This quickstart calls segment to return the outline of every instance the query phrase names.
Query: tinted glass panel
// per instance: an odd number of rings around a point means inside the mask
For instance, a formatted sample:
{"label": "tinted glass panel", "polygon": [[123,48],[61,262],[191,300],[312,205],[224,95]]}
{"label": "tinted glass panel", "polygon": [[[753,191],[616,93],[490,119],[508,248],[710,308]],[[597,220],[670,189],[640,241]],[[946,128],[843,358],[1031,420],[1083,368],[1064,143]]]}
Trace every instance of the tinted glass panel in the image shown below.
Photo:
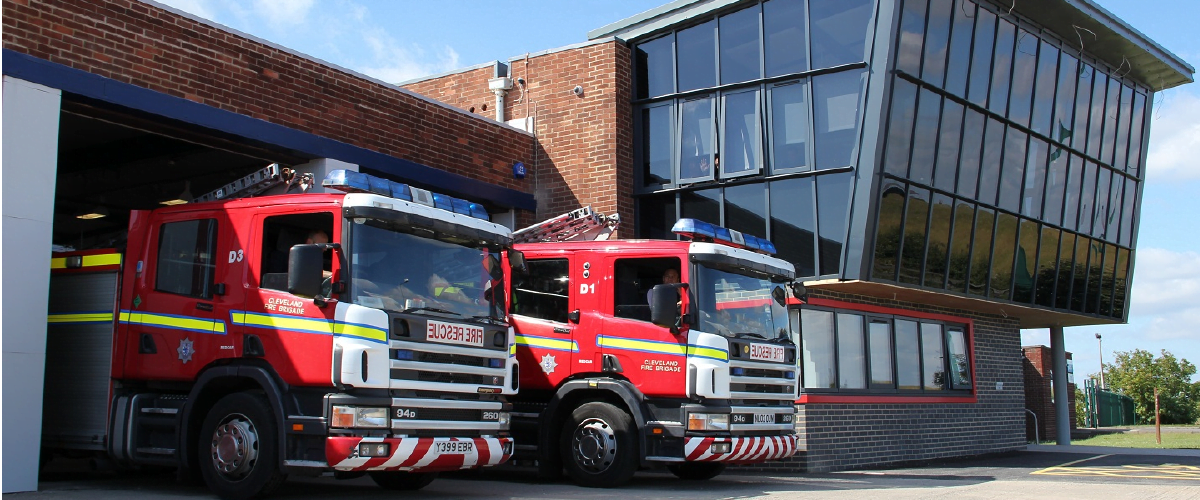
{"label": "tinted glass panel", "polygon": [[892,339],[890,323],[879,321],[871,321],[869,325],[870,378],[870,383],[881,388],[889,388],[893,386],[892,353]]}
{"label": "tinted glass panel", "polygon": [[913,136],[914,136],[912,156],[909,177],[913,181],[927,185],[931,185],[936,148],[937,132],[941,109],[941,97],[927,89],[922,89],[919,97],[918,108]]}
{"label": "tinted glass panel", "polygon": [[712,179],[714,174],[713,166],[715,158],[713,106],[713,98],[703,98],[682,102],[681,145],[679,175],[680,182],[704,180]]}
{"label": "tinted glass panel", "polygon": [[899,252],[906,193],[904,184],[888,179],[883,181],[879,206],[877,230],[872,274],[874,278],[892,281],[896,279],[897,259]]}
{"label": "tinted glass panel", "polygon": [[1050,145],[1049,164],[1046,182],[1045,204],[1043,210],[1043,220],[1051,224],[1058,225],[1062,224],[1063,202],[1067,185],[1069,160],[1070,156],[1062,147],[1055,145]]}
{"label": "tinted glass panel", "polygon": [[1128,153],[1130,125],[1133,96],[1133,90],[1129,87],[1122,85],[1120,99],[1120,116],[1118,125],[1113,165],[1118,171],[1125,171],[1128,160]]}
{"label": "tinted glass panel", "polygon": [[778,86],[771,89],[771,107],[772,145],[773,151],[772,164],[774,171],[783,171],[791,169],[805,169],[808,164],[807,156],[810,137],[810,119],[807,94],[807,85],[804,81]]}
{"label": "tinted glass panel", "polygon": [[1145,95],[1135,92],[1133,99],[1133,106],[1131,114],[1131,132],[1128,159],[1128,171],[1135,176],[1141,177],[1140,170],[1142,163],[1143,123],[1145,112]]}
{"label": "tinted glass panel", "polygon": [[1115,245],[1105,245],[1104,265],[1102,272],[1100,297],[1099,310],[1099,314],[1106,316],[1112,316],[1113,287],[1115,279],[1115,269],[1117,254]]}
{"label": "tinted glass panel", "polygon": [[965,292],[968,273],[970,266],[970,258],[972,231],[974,220],[974,209],[972,205],[964,201],[958,200],[955,204],[953,220],[953,233],[949,258],[948,277],[948,289],[959,292]]}
{"label": "tinted glass panel", "polygon": [[952,200],[949,196],[934,193],[927,247],[925,276],[924,281],[925,286],[935,288],[944,288],[947,261],[950,244],[950,235],[952,216]]}
{"label": "tinted glass panel", "polygon": [[950,32],[950,26],[955,0],[931,0],[929,8],[924,51],[924,59],[921,76],[923,80],[937,87],[943,87]]}
{"label": "tinted glass panel", "polygon": [[987,287],[989,276],[992,247],[992,242],[995,220],[995,212],[990,208],[979,206],[976,211],[976,218],[972,258],[970,270],[970,278],[968,286],[968,293],[983,296],[987,296]]}
{"label": "tinted glass panel", "polygon": [[1137,182],[1130,177],[1125,180],[1125,191],[1122,209],[1119,243],[1124,246],[1131,246],[1132,242],[1132,228],[1135,210],[1135,203],[1137,195]]}
{"label": "tinted glass panel", "polygon": [[1128,288],[1128,284],[1129,250],[1123,249],[1119,249],[1117,253],[1114,295],[1113,312],[1113,316],[1119,318],[1125,318],[1126,295]]}
{"label": "tinted glass panel", "polygon": [[1028,126],[1031,112],[1031,102],[1036,72],[1038,44],[1038,39],[1027,31],[1020,29],[1017,36],[1016,50],[1013,57],[1013,77],[1009,107],[1009,119],[1019,124]]}
{"label": "tinted glass panel", "polygon": [[976,198],[976,190],[980,174],[980,159],[983,148],[983,144],[985,121],[984,115],[972,109],[965,109],[961,152],[956,191],[958,195],[972,199]]}
{"label": "tinted glass panel", "polygon": [[1098,307],[1102,285],[1103,257],[1105,246],[1100,241],[1092,240],[1090,243],[1088,253],[1088,271],[1087,294],[1085,297],[1084,312],[1093,313],[1098,313]]}
{"label": "tinted glass panel", "polygon": [[1004,209],[1015,212],[1019,210],[1023,177],[1026,160],[1027,135],[1014,128],[1009,128],[1006,133],[1002,175],[999,194],[999,206]]}
{"label": "tinted glass panel", "polygon": [[831,168],[852,165],[858,133],[859,115],[859,104],[865,70],[854,70],[814,77],[814,87],[816,147],[816,169]]}
{"label": "tinted glass panel", "polygon": [[674,36],[669,35],[658,39],[639,44],[635,50],[638,76],[638,98],[644,98],[668,94],[673,92],[674,88],[673,43]]}
{"label": "tinted glass panel", "polygon": [[900,34],[898,51],[896,57],[896,64],[897,70],[916,76],[920,75],[921,60],[923,53],[923,45],[926,16],[929,0],[904,0],[901,15]]}
{"label": "tinted glass panel", "polygon": [[944,99],[938,141],[936,166],[934,172],[934,187],[951,192],[955,191],[955,180],[958,163],[958,157],[963,116],[963,106],[948,99]]}
{"label": "tinted glass panel", "polygon": [[814,69],[865,61],[865,43],[874,4],[873,0],[810,0],[809,10],[811,18],[811,51]]}
{"label": "tinted glass panel", "polygon": [[928,190],[910,186],[908,203],[906,209],[904,233],[904,238],[901,252],[899,282],[920,285],[923,272],[922,268],[925,255],[926,233],[926,227],[929,216],[930,194]]}
{"label": "tinted glass panel", "polygon": [[724,177],[752,174],[761,172],[761,150],[762,146],[761,135],[760,104],[757,90],[753,91],[727,94],[723,98],[725,108],[721,159],[720,166]]}
{"label": "tinted glass panel", "polygon": [[569,308],[569,267],[567,259],[552,259],[548,260],[531,260],[527,262],[529,273],[518,273],[513,276],[513,290],[512,313],[566,324]]}
{"label": "tinted glass panel", "polygon": [[801,341],[803,376],[802,384],[804,388],[832,389],[836,387],[835,358],[833,312],[802,309],[801,314]]}
{"label": "tinted glass panel", "polygon": [[771,239],[778,249],[778,257],[793,263],[798,277],[807,277],[816,276],[815,257],[815,243],[816,227],[812,176],[772,182],[770,186],[771,221]]}
{"label": "tinted glass panel", "polygon": [[921,323],[921,336],[923,375],[923,386],[926,391],[935,390],[944,390],[946,382],[944,359],[943,332],[942,325],[931,323]]}
{"label": "tinted glass panel", "polygon": [[759,24],[759,13],[757,5],[718,18],[719,20],[720,66],[721,83],[734,83],[761,78],[761,62]]}
{"label": "tinted glass panel", "polygon": [[895,331],[897,378],[897,387],[901,390],[919,390],[921,386],[922,373],[921,372],[919,335],[916,322],[904,320],[895,320]]}
{"label": "tinted glass panel", "polygon": [[951,388],[957,390],[968,390],[972,388],[971,368],[969,354],[969,348],[964,330],[949,327],[947,334],[949,348],[950,380]]}
{"label": "tinted glass panel", "polygon": [[1060,309],[1066,309],[1070,307],[1071,289],[1075,267],[1074,258],[1076,236],[1072,233],[1062,232],[1060,240],[1058,259],[1057,283],[1055,287],[1055,301],[1054,306]]}
{"label": "tinted glass panel", "polygon": [[988,85],[990,80],[996,24],[996,16],[985,9],[975,9],[974,41],[970,67],[970,76],[967,97],[973,103],[984,107],[987,103]]}
{"label": "tinted glass panel", "polygon": [[1033,291],[1038,255],[1039,228],[1037,222],[1027,219],[1021,219],[1019,230],[1018,243],[1015,259],[1015,266],[1013,278],[1014,286],[1013,301],[1024,303],[1033,302]]}
{"label": "tinted glass panel", "polygon": [[1061,53],[1058,74],[1055,102],[1055,107],[1053,128],[1050,134],[1052,138],[1064,144],[1070,144],[1074,126],[1075,92],[1079,74],[1078,61],[1073,57],[1065,53]]}
{"label": "tinted glass panel", "polygon": [[1121,216],[1123,205],[1122,199],[1125,184],[1122,176],[1114,173],[1110,186],[1110,193],[1108,202],[1106,208],[1106,223],[1107,227],[1104,234],[1104,238],[1108,241],[1116,243],[1121,222]]}
{"label": "tinted glass panel", "polygon": [[1070,230],[1074,230],[1078,228],[1079,220],[1079,215],[1082,207],[1081,194],[1085,177],[1084,161],[1080,156],[1070,155],[1068,177],[1068,183],[1066,193],[1064,199],[1064,205],[1063,226]]}
{"label": "tinted glass panel", "polygon": [[710,21],[703,24],[677,32],[678,91],[682,92],[699,88],[711,87],[716,85],[716,50],[715,35],[716,21]]}
{"label": "tinted glass panel", "polygon": [[991,271],[990,296],[997,299],[1008,300],[1011,296],[1011,291],[1013,282],[1012,275],[1016,245],[1018,218],[1008,213],[999,213],[997,217],[997,224]]}
{"label": "tinted glass panel", "polygon": [[1097,188],[1095,202],[1095,210],[1092,225],[1091,235],[1098,238],[1103,238],[1107,227],[1107,222],[1110,182],[1112,178],[1112,172],[1107,167],[1098,167]]}
{"label": "tinted glass panel", "polygon": [[658,239],[677,239],[670,231],[677,219],[675,207],[675,193],[666,194],[640,198],[638,204],[638,216],[637,233],[639,238]]}
{"label": "tinted glass panel", "polygon": [[1104,123],[1103,140],[1101,146],[1100,159],[1104,162],[1110,165],[1114,163],[1113,159],[1114,149],[1116,142],[1116,134],[1119,117],[1119,103],[1122,86],[1117,78],[1108,79],[1108,85],[1104,115]]}
{"label": "tinted glass panel", "polygon": [[984,137],[983,152],[980,166],[979,189],[978,199],[981,203],[995,205],[997,200],[997,191],[1000,183],[1001,161],[1005,143],[1005,127],[999,120],[988,118]]}
{"label": "tinted glass panel", "polygon": [[1056,274],[1058,262],[1059,238],[1060,230],[1048,227],[1042,227],[1042,234],[1039,248],[1038,265],[1036,278],[1035,299],[1036,304],[1048,307],[1054,307],[1054,294],[1057,284],[1057,278]]}
{"label": "tinted glass panel", "polygon": [[658,186],[672,182],[671,141],[672,118],[670,106],[659,106],[651,108],[643,109],[641,114],[642,152],[642,172],[643,186]]}
{"label": "tinted glass panel", "polygon": [[839,379],[839,388],[844,389],[866,389],[866,352],[862,316],[851,314],[837,313],[837,328]]}
{"label": "tinted glass panel", "polygon": [[1092,245],[1092,241],[1085,237],[1077,236],[1074,249],[1074,263],[1072,276],[1071,295],[1071,302],[1070,309],[1081,312],[1085,310],[1084,305],[1087,292],[1088,269],[1089,261],[1089,250]]}
{"label": "tinted glass panel", "polygon": [[1033,103],[1033,113],[1031,121],[1031,127],[1035,132],[1052,137],[1052,116],[1054,109],[1054,103],[1055,87],[1057,79],[1057,68],[1059,57],[1059,50],[1043,40],[1039,49],[1037,71]]}
{"label": "tinted glass panel", "polygon": [[159,232],[157,265],[155,280],[155,289],[164,292],[207,299],[212,296],[212,286],[216,263],[215,254],[217,239],[217,221],[213,219],[202,219],[167,223],[162,225]]}
{"label": "tinted glass panel", "polygon": [[808,69],[806,50],[807,43],[806,30],[805,8],[803,0],[771,0],[763,4],[763,17],[765,36],[765,47],[766,71],[768,77],[804,71]]}
{"label": "tinted glass panel", "polygon": [[1088,132],[1088,114],[1091,108],[1091,100],[1093,81],[1096,73],[1093,67],[1083,63],[1077,72],[1075,110],[1075,115],[1073,129],[1071,136],[1071,147],[1079,151],[1085,151]]}
{"label": "tinted glass panel", "polygon": [[725,188],[725,219],[724,226],[751,235],[762,237],[766,237],[766,191],[762,184],[745,184],[738,186]]}
{"label": "tinted glass panel", "polygon": [[1046,184],[1047,170],[1047,143],[1035,137],[1030,137],[1026,158],[1024,188],[1024,193],[1021,204],[1021,214],[1031,217],[1040,218],[1042,214],[1043,190]]}
{"label": "tinted glass panel", "polygon": [[819,221],[819,267],[822,275],[838,274],[840,267],[840,256],[845,239],[852,172],[818,176],[817,181],[817,190]]}
{"label": "tinted glass panel", "polygon": [[1108,77],[1103,73],[1096,71],[1092,77],[1091,100],[1086,151],[1089,156],[1099,157],[1101,149],[1103,126],[1105,119],[1105,99]]}
{"label": "tinted glass panel", "polygon": [[991,86],[988,104],[989,110],[1002,116],[1005,114],[1008,101],[1014,49],[1016,34],[1016,27],[1009,21],[1000,18],[998,24],[994,58],[991,76]]}
{"label": "tinted glass panel", "polygon": [[894,83],[886,149],[885,172],[901,177],[907,177],[910,157],[913,126],[917,108],[916,104],[917,86],[903,79],[895,78]]}
{"label": "tinted glass panel", "polygon": [[685,218],[692,218],[720,225],[720,189],[715,189],[702,190],[680,193],[681,212],[680,217]]}

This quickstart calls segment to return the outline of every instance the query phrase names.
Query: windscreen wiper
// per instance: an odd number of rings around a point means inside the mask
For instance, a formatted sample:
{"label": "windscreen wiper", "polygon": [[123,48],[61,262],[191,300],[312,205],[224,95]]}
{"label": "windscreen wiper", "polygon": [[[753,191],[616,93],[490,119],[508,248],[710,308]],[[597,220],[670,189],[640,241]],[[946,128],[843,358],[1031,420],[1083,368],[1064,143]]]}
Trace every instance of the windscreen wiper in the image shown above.
{"label": "windscreen wiper", "polygon": [[508,326],[507,322],[498,318],[488,315],[477,315],[470,318],[472,319],[485,321],[491,324],[502,326]]}
{"label": "windscreen wiper", "polygon": [[452,311],[444,309],[432,307],[427,307],[423,306],[421,307],[411,307],[403,310],[402,313],[407,313],[423,311],[433,312],[447,314],[457,316],[462,316],[462,314]]}
{"label": "windscreen wiper", "polygon": [[752,337],[766,340],[766,337],[760,334],[749,332],[741,332],[733,334],[737,338]]}

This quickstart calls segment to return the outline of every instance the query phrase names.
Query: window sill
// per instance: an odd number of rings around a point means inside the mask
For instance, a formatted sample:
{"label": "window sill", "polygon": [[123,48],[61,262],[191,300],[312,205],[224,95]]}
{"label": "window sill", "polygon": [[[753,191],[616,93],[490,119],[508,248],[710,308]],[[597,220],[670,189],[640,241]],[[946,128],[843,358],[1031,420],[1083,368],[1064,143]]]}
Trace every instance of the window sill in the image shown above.
{"label": "window sill", "polygon": [[934,396],[916,395],[848,395],[826,394],[802,394],[796,400],[797,404],[819,403],[828,404],[931,404],[960,403],[973,404],[978,402],[975,395]]}

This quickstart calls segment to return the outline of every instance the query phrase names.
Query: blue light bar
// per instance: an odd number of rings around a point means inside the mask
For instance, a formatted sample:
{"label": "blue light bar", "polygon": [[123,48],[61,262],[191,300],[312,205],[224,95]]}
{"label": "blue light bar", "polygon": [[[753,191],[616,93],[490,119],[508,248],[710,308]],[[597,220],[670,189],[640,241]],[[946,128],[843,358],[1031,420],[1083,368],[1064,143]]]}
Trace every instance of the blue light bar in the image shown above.
{"label": "blue light bar", "polygon": [[369,175],[359,172],[348,170],[335,170],[328,173],[326,177],[322,182],[322,186],[346,192],[366,192],[370,190]]}
{"label": "blue light bar", "polygon": [[[351,170],[341,169],[330,171],[322,182],[323,187],[348,193],[371,193],[407,201],[414,202],[413,189],[409,185]],[[434,207],[440,209],[484,220],[490,220],[489,214],[483,205],[437,193],[432,193]]]}
{"label": "blue light bar", "polygon": [[761,253],[772,255],[776,254],[776,247],[766,239],[744,234],[738,231],[690,218],[678,219],[671,231],[680,236],[697,241],[710,241],[738,248],[742,248]]}
{"label": "blue light bar", "polygon": [[681,236],[688,237],[695,239],[698,237],[707,238],[712,238],[715,236],[714,231],[714,226],[709,223],[689,218],[679,219],[672,229],[672,232]]}
{"label": "blue light bar", "polygon": [[453,211],[457,213],[470,216],[471,214],[470,206],[470,202],[461,199],[455,198],[451,198],[451,202],[453,207]]}
{"label": "blue light bar", "polygon": [[374,194],[385,196],[391,196],[391,188],[390,181],[386,179],[373,176],[368,176],[369,184],[369,191]]}
{"label": "blue light bar", "polygon": [[452,198],[446,195],[438,193],[432,193],[435,208],[437,208],[449,211],[453,211],[453,205]]}
{"label": "blue light bar", "polygon": [[484,206],[480,204],[471,202],[473,203],[469,203],[470,211],[471,216],[485,220],[490,220],[490,216]]}
{"label": "blue light bar", "polygon": [[408,201],[412,201],[413,200],[409,186],[406,184],[395,182],[391,182],[390,185],[391,197]]}

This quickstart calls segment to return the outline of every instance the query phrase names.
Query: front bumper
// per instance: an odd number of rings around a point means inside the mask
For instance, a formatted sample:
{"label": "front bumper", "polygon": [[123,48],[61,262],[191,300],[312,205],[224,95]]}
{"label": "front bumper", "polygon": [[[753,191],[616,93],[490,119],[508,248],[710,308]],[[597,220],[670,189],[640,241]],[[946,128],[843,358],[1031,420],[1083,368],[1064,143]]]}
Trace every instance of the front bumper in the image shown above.
{"label": "front bumper", "polygon": [[[506,437],[451,438],[439,437],[413,437],[395,438],[373,437],[331,437],[326,439],[326,459],[331,467],[339,471],[399,471],[432,472],[477,468],[498,465],[511,459],[514,444],[512,438]],[[391,451],[388,457],[360,457],[358,453],[359,443],[388,443]],[[438,443],[458,443],[474,442],[474,451],[462,452],[438,452]]]}
{"label": "front bumper", "polygon": [[[778,436],[732,437],[688,437],[685,442],[684,455],[686,461],[720,462],[729,463],[755,463],[792,457],[798,450],[798,437],[794,434]],[[719,454],[712,453],[711,448],[714,443],[727,443],[731,443],[730,452]]]}

